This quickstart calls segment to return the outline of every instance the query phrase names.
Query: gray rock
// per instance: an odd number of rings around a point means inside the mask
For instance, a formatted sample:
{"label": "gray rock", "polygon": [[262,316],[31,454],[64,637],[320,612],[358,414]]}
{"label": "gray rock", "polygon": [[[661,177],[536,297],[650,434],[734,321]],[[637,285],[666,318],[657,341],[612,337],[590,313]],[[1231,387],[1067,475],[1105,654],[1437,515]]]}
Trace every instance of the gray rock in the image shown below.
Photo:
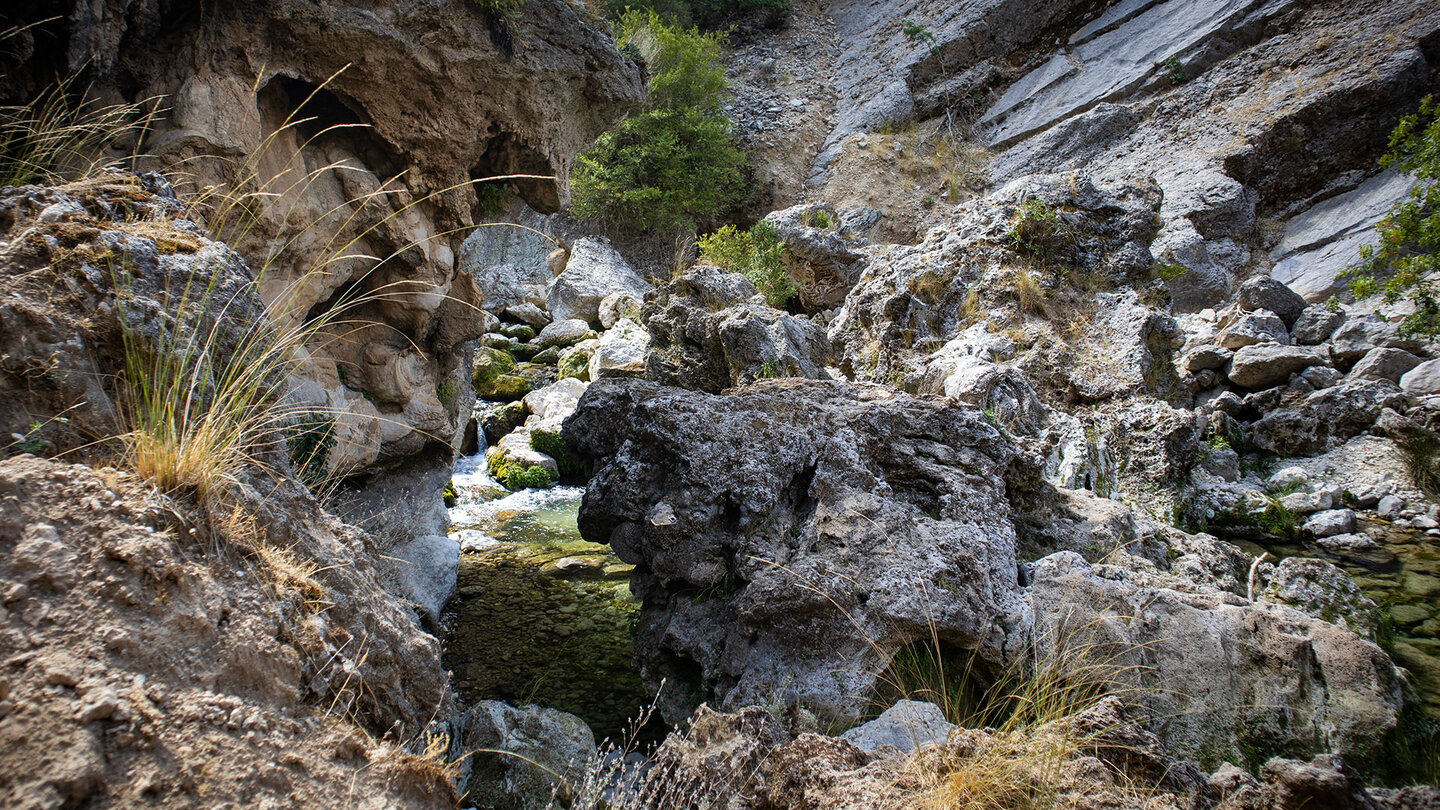
{"label": "gray rock", "polygon": [[1233,383],[1254,390],[1269,388],[1286,382],[1290,375],[1315,365],[1325,365],[1326,359],[1313,348],[1282,345],[1271,343],[1262,343],[1243,347],[1238,350],[1232,360],[1229,377]]}
{"label": "gray rock", "polygon": [[416,605],[432,626],[437,625],[444,606],[457,587],[460,547],[456,540],[442,535],[423,535],[391,548],[387,553],[394,567],[396,581],[403,596]]}
{"label": "gray rock", "polygon": [[1270,343],[1289,344],[1289,335],[1281,318],[1272,312],[1264,309],[1243,313],[1229,326],[1222,330],[1217,339],[1222,348],[1233,350],[1261,343]]}
{"label": "gray rock", "polygon": [[1401,389],[1411,396],[1430,396],[1440,394],[1440,359],[1426,361],[1418,365],[1403,375],[1400,380]]}
{"label": "gray rock", "polygon": [[[770,213],[765,218],[785,245],[782,257],[788,276],[798,284],[801,304],[809,312],[820,311],[841,304],[865,267],[865,255],[855,250],[865,243],[841,230],[842,219],[834,207],[822,203],[801,205]],[[821,220],[830,224],[827,228],[821,226]]]}
{"label": "gray rock", "polygon": [[614,293],[626,293],[641,300],[652,288],[604,238],[586,237],[575,241],[564,270],[554,281],[546,300],[548,310],[557,321],[574,318],[587,322],[599,321],[599,303]]}
{"label": "gray rock", "polygon": [[649,335],[647,331],[627,318],[617,322],[603,334],[588,367],[589,377],[592,381],[608,377],[624,376],[637,377],[645,374],[647,353],[649,346]]}
{"label": "gray rock", "polygon": [[568,347],[583,341],[598,337],[585,320],[574,318],[563,320],[557,320],[544,327],[536,338],[536,343],[540,348],[559,347]]}
{"label": "gray rock", "polygon": [[1309,482],[1309,475],[1303,466],[1289,466],[1276,471],[1266,480],[1266,489],[1277,490],[1286,488],[1306,486]]}
{"label": "gray rock", "polygon": [[1381,498],[1376,507],[1376,511],[1379,516],[1388,520],[1394,520],[1400,517],[1401,512],[1404,507],[1404,499],[1396,495],[1388,495]]}
{"label": "gray rock", "polygon": [[1258,447],[1285,457],[1317,455],[1369,430],[1386,408],[1403,409],[1406,397],[1395,384],[1387,380],[1359,382],[1349,382],[1314,392],[1298,403],[1266,413],[1251,429],[1251,442]]}
{"label": "gray rock", "polygon": [[1015,538],[1000,476],[1014,452],[1009,442],[977,409],[896,394],[876,386],[800,380],[765,381],[722,397],[631,380],[603,380],[592,384],[563,430],[567,445],[579,460],[596,465],[579,518],[585,538],[610,544],[622,560],[638,564],[630,585],[643,602],[635,655],[647,680],[690,683],[696,690],[668,690],[661,698],[664,716],[679,720],[704,699],[722,707],[746,705],[790,692],[805,707],[828,717],[857,719],[891,654],[937,627],[948,642],[972,649],[1018,614]]}
{"label": "gray rock", "polygon": [[1367,353],[1351,370],[1350,377],[1357,380],[1373,380],[1386,379],[1398,383],[1405,374],[1421,364],[1421,359],[1410,353],[1400,349],[1388,348],[1376,348]]}
{"label": "gray rock", "polygon": [[[1381,548],[1381,544],[1366,534],[1350,533],[1346,533],[1331,536],[1314,538],[1316,545],[1328,551],[1341,553],[1373,550]],[[1345,621],[1348,617],[1337,619],[1337,623]]]}
{"label": "gray rock", "polygon": [[712,310],[711,306],[733,300],[729,294],[744,289],[721,274],[703,272],[696,275],[687,274],[667,285],[644,309],[644,325],[651,338],[646,362],[646,377],[670,385],[714,392],[768,377],[822,378],[830,349],[823,327],[809,319],[795,317],[762,304],[744,303]]}
{"label": "gray rock", "polygon": [[1294,342],[1301,345],[1316,345],[1326,342],[1340,325],[1345,321],[1345,314],[1339,310],[1332,310],[1324,306],[1310,305],[1303,311],[1291,330],[1291,336]]}
{"label": "gray rock", "polygon": [[1292,327],[1306,308],[1306,301],[1283,283],[1267,276],[1259,276],[1246,281],[1239,287],[1237,302],[1244,311],[1266,310],[1280,317],[1287,328]]}
{"label": "gray rock", "polygon": [[1276,11],[1278,3],[1260,6],[1247,0],[1218,0],[1208,3],[1157,3],[1116,27],[1077,44],[1016,81],[977,122],[991,146],[1006,145],[1093,107],[1098,102],[1122,97],[1152,82],[1160,70],[1155,66],[1171,57],[1183,58],[1207,47],[1212,50],[1227,38],[1232,29],[1242,24],[1251,25]]}
{"label": "gray rock", "polygon": [[604,329],[611,329],[622,317],[638,322],[643,301],[628,292],[614,293],[602,300],[598,308],[599,320]]}
{"label": "gray rock", "polygon": [[1338,370],[1328,366],[1312,366],[1301,373],[1301,377],[1317,390],[1337,385],[1344,378],[1344,374]]}
{"label": "gray rock", "polygon": [[1091,159],[1108,147],[1129,135],[1138,126],[1139,118],[1127,105],[1103,103],[1094,108],[1037,135],[1016,144],[994,160],[990,168],[991,182],[1004,183],[1026,174],[1062,172],[1084,168]]}
{"label": "gray rock", "polygon": [[1422,346],[1418,340],[1401,336],[1395,324],[1382,321],[1373,316],[1347,319],[1331,336],[1330,352],[1339,363],[1353,363],[1375,348],[1397,348],[1414,353],[1420,350]]}
{"label": "gray rock", "polygon": [[[1375,605],[1361,590],[1351,577],[1333,563],[1318,559],[1302,557],[1287,557],[1276,566],[1258,598],[1282,603],[1315,617],[1323,618],[1373,641],[1376,628]],[[1333,540],[1335,534],[1325,537]]]}
{"label": "gray rock", "polygon": [[1218,250],[1212,251],[1217,245],[1206,240],[1188,219],[1180,218],[1167,223],[1149,246],[1149,251],[1157,260],[1180,268],[1183,272],[1168,276],[1164,282],[1171,297],[1174,311],[1178,313],[1198,312],[1206,308],[1217,307],[1229,298],[1233,282],[1232,268]]}
{"label": "gray rock", "polygon": [[[1180,219],[1187,220],[1206,240],[1217,240],[1228,237],[1246,237],[1255,225],[1256,193],[1212,165],[1198,162],[1179,166],[1161,181],[1164,197],[1161,208],[1161,217],[1168,222]],[[1279,312],[1261,302],[1261,308]]]}
{"label": "gray rock", "polygon": [[[1167,718],[1159,733],[1176,756],[1236,758],[1246,743],[1235,736],[1236,723],[1245,726],[1244,739],[1262,739],[1282,750],[1289,745],[1315,745],[1361,759],[1380,750],[1397,728],[1405,703],[1403,679],[1382,649],[1361,636],[1288,605],[1265,600],[1249,603],[1240,595],[1209,589],[1189,571],[1161,586],[1146,583],[1138,572],[1114,565],[1092,565],[1073,552],[1059,552],[1036,562],[1028,598],[1036,617],[1035,648],[1042,657],[1077,658],[1098,647],[1106,650],[1106,666],[1115,669],[1122,684],[1133,684],[1138,701],[1156,716]],[[1242,595],[1246,565],[1237,571]],[[1144,688],[1153,683],[1165,683],[1165,689]]]}
{"label": "gray rock", "polygon": [[1373,228],[1393,204],[1405,196],[1415,184],[1414,177],[1386,170],[1351,191],[1325,200],[1291,219],[1280,242],[1270,254],[1276,263],[1270,276],[1287,285],[1308,301],[1319,302],[1346,289],[1340,273],[1360,260],[1360,246],[1374,239]]}
{"label": "gray rock", "polygon": [[507,318],[527,324],[536,329],[542,329],[552,321],[551,317],[535,303],[528,301],[522,303],[505,307],[502,314]]}
{"label": "gray rock", "polygon": [[1181,359],[1179,364],[1182,371],[1193,374],[1203,370],[1222,370],[1229,364],[1233,356],[1233,352],[1228,349],[1212,345],[1202,345],[1186,353]]}
{"label": "gray rock", "polygon": [[1354,512],[1348,509],[1338,509],[1318,512],[1310,516],[1302,526],[1302,530],[1313,537],[1325,537],[1352,532],[1354,528]]}
{"label": "gray rock", "polygon": [[517,708],[498,701],[484,700],[451,722],[454,755],[468,757],[470,772],[461,788],[466,804],[502,810],[545,810],[552,807],[556,792],[563,794],[566,785],[579,785],[584,773],[596,758],[597,750],[593,732],[580,718],[555,709],[536,706]]}
{"label": "gray rock", "polygon": [[947,720],[941,708],[933,703],[910,700],[900,700],[873,720],[844,732],[839,736],[866,751],[874,751],[881,746],[892,746],[905,754],[922,747],[942,745],[957,726]]}

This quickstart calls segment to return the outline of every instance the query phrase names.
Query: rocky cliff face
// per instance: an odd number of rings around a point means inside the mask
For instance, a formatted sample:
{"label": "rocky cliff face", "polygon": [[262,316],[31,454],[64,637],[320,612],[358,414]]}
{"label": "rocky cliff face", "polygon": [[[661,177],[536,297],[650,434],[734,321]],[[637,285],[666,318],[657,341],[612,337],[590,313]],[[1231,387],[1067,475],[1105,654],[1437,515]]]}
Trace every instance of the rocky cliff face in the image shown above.
{"label": "rocky cliff face", "polygon": [[[458,270],[456,257],[476,215],[478,178],[514,174],[535,176],[502,183],[539,211],[556,211],[565,200],[568,168],[574,155],[639,101],[644,91],[638,67],[624,60],[595,22],[560,0],[528,3],[523,19],[508,23],[469,3],[412,3],[372,8],[343,3],[257,2],[202,8],[202,3],[104,2],[29,8],[16,22],[40,24],[22,34],[22,68],[6,73],[10,93],[22,92],[53,70],[81,72],[101,98],[152,99],[163,110],[137,147],[185,193],[213,189],[196,197],[197,211],[252,264],[265,302],[289,320],[281,329],[330,313],[335,320],[292,379],[295,402],[335,415],[340,439],[328,462],[334,476],[366,474],[358,481],[394,506],[426,511],[463,436],[470,412],[466,342],[483,334],[482,298],[471,276]],[[400,536],[414,533],[412,520],[385,521],[382,507],[356,513]],[[443,524],[429,518],[417,533],[435,533]]]}

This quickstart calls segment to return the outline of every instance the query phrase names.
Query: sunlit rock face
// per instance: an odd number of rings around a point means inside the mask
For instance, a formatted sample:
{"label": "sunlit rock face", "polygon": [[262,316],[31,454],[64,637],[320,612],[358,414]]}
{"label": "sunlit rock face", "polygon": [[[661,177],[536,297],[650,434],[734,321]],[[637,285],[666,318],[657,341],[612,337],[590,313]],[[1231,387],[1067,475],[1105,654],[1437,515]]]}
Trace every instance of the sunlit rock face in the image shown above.
{"label": "sunlit rock face", "polygon": [[[20,36],[18,69],[6,71],[0,95],[21,98],[43,84],[49,71],[81,70],[103,100],[154,98],[161,111],[138,147],[192,199],[215,233],[246,256],[284,330],[322,317],[330,321],[293,377],[289,393],[296,406],[336,416],[337,446],[329,461],[332,474],[371,472],[422,454],[448,460],[469,410],[463,346],[482,333],[481,294],[469,275],[457,271],[457,253],[477,214],[473,179],[508,174],[536,175],[511,181],[507,188],[539,212],[555,212],[568,197],[565,179],[573,155],[641,100],[642,74],[616,51],[610,36],[561,0],[533,1],[514,27],[491,18],[475,3],[398,2],[368,7],[333,2],[241,2],[210,6],[165,0],[110,0],[102,3],[48,3],[23,22],[52,19]],[[219,195],[206,188],[239,186],[240,194]]]}

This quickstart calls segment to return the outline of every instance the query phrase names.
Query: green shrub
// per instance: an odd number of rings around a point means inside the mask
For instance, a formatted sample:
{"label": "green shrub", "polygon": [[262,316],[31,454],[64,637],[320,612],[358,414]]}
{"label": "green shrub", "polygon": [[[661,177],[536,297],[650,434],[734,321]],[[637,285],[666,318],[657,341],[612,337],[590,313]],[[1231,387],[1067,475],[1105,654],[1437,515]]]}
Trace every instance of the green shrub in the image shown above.
{"label": "green shrub", "polygon": [[754,284],[772,307],[783,308],[788,300],[798,293],[798,289],[788,275],[782,262],[783,244],[769,222],[761,221],[746,231],[739,231],[733,226],[724,226],[712,234],[699,239],[697,245],[702,258],[728,271],[741,273]]}
{"label": "green shrub", "polygon": [[1074,233],[1054,208],[1039,199],[1032,198],[1025,201],[1017,211],[1007,236],[1012,248],[1018,253],[1031,258],[1045,260],[1074,241]]}
{"label": "green shrub", "polygon": [[719,60],[724,35],[667,25],[655,11],[628,11],[618,25],[620,46],[638,50],[649,69],[649,98],[645,111],[622,122],[578,157],[571,177],[573,213],[582,218],[632,232],[703,228],[737,206],[745,197],[747,158],[736,145],[730,120],[723,112],[726,89],[724,70]]}
{"label": "green shrub", "polygon": [[308,486],[313,487],[324,482],[327,472],[328,456],[336,443],[336,421],[333,416],[321,412],[301,413],[283,429],[290,461],[298,477]]}
{"label": "green shrub", "polygon": [[508,458],[506,453],[493,450],[487,456],[487,470],[491,477],[509,489],[516,491],[528,488],[541,488],[549,486],[553,480],[550,473],[541,466],[526,466]]}
{"label": "green shrub", "polygon": [[1381,158],[1380,165],[1413,175],[1421,181],[1406,197],[1393,205],[1378,227],[1379,243],[1361,247],[1361,261],[1347,271],[1352,293],[1359,299],[1380,292],[1386,303],[1393,304],[1406,297],[1417,308],[1401,324],[1401,332],[1433,338],[1440,335],[1440,290],[1436,278],[1440,276],[1440,107],[1431,96],[1426,96],[1416,114],[1404,117],[1390,135],[1388,152]]}

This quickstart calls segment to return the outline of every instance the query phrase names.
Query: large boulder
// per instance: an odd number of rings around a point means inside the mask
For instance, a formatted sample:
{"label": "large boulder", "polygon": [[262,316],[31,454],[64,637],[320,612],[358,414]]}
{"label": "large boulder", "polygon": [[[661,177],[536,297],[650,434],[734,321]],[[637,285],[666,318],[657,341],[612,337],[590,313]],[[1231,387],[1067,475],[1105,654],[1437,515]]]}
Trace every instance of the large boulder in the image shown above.
{"label": "large boulder", "polygon": [[1401,387],[1405,393],[1414,396],[1430,396],[1440,394],[1440,359],[1425,361],[1404,374],[1400,380]]}
{"label": "large boulder", "polygon": [[823,327],[808,318],[791,315],[763,304],[738,302],[737,297],[753,287],[741,277],[704,270],[698,274],[681,276],[654,295],[643,311],[645,329],[649,334],[649,349],[645,361],[645,377],[665,384],[713,392],[767,377],[822,378],[829,350]]}
{"label": "large boulder", "polygon": [[841,215],[829,204],[807,204],[773,212],[764,218],[784,244],[782,259],[788,275],[799,285],[799,298],[806,311],[819,311],[840,306],[865,266],[865,256],[856,249],[866,242],[843,232]]}
{"label": "large boulder", "polygon": [[545,810],[554,806],[555,795],[565,795],[572,786],[579,785],[587,771],[595,765],[597,750],[594,734],[583,719],[556,709],[532,705],[518,708],[496,700],[484,700],[448,723],[452,758],[464,761],[466,776],[460,786],[468,805],[504,810]]}
{"label": "large boulder", "polygon": [[1284,284],[1267,276],[1258,276],[1243,283],[1238,290],[1237,301],[1241,309],[1246,311],[1263,310],[1273,313],[1283,320],[1287,329],[1293,326],[1306,308],[1305,300]]}
{"label": "large boulder", "polygon": [[1292,406],[1271,411],[1250,427],[1250,440],[1256,447],[1276,453],[1282,457],[1319,455],[1369,430],[1387,408],[1403,410],[1408,397],[1390,380],[1375,381],[1352,382],[1316,391]]}
{"label": "large boulder", "polygon": [[1404,705],[1404,679],[1381,648],[1355,634],[1295,608],[1266,601],[1252,602],[1227,591],[1200,587],[1186,577],[1161,588],[1144,584],[1118,566],[1088,563],[1074,552],[1060,552],[1037,562],[1028,598],[1036,618],[1035,642],[1045,655],[1090,659],[1109,677],[1129,686],[1132,698],[1158,718],[1158,732],[1174,752],[1212,768],[1227,760],[1256,767],[1275,755],[1310,756],[1321,751],[1341,751],[1359,757],[1376,757],[1397,728]]}
{"label": "large boulder", "polygon": [[387,557],[393,566],[401,594],[417,606],[433,628],[438,625],[443,608],[455,590],[458,576],[460,547],[458,541],[442,535],[423,535],[387,550]]}
{"label": "large boulder", "polygon": [[669,680],[661,705],[667,719],[678,722],[700,701],[735,708],[785,694],[828,717],[858,719],[889,657],[904,645],[937,632],[946,643],[974,650],[1018,617],[1015,541],[1001,476],[1016,451],[977,409],[892,393],[880,387],[797,380],[761,382],[727,397],[663,387],[647,382],[602,380],[592,384],[563,431],[571,455],[596,467],[580,512],[580,532],[591,541],[609,543],[623,560],[636,565],[631,586],[643,602],[636,656],[649,681]]}
{"label": "large boulder", "polygon": [[1376,348],[1365,354],[1362,358],[1351,370],[1350,377],[1356,380],[1373,380],[1386,379],[1399,384],[1405,374],[1421,364],[1421,358],[1401,349],[1389,348]]}
{"label": "large boulder", "polygon": [[1276,343],[1259,343],[1239,348],[1232,359],[1228,377],[1234,384],[1255,390],[1270,388],[1286,382],[1292,374],[1313,366],[1327,364],[1327,358],[1311,347],[1288,346]]}
{"label": "large boulder", "polygon": [[587,237],[574,241],[565,270],[556,277],[547,297],[548,310],[555,320],[577,319],[587,322],[600,321],[600,303],[612,294],[625,293],[641,300],[652,288],[610,244],[608,240],[600,237]]}
{"label": "large boulder", "polygon": [[624,318],[615,323],[600,339],[588,366],[588,376],[591,381],[606,377],[625,376],[637,377],[645,374],[649,337],[648,332],[630,319]]}

